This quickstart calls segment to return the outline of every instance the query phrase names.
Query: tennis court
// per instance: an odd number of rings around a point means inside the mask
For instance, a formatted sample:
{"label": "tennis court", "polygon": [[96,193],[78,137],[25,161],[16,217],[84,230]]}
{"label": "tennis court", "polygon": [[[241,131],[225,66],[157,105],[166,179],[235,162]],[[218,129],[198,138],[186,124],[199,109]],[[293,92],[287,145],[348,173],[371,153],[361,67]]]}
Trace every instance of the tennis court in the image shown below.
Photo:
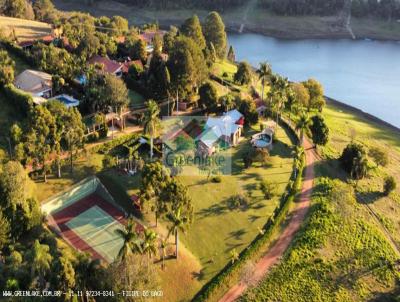
{"label": "tennis court", "polygon": [[116,220],[112,218],[109,214],[102,210],[99,206],[95,205],[67,222],[66,225],[104,258],[109,262],[115,260],[123,244],[123,240],[114,232],[118,229],[123,229],[123,225]]}
{"label": "tennis court", "polygon": [[[114,261],[117,257],[123,242],[116,232],[117,229],[123,229],[126,222],[125,217],[126,215],[122,208],[119,207],[98,178],[93,177],[84,180],[66,191],[62,192],[42,203],[41,210],[47,214],[47,223],[52,230],[58,234],[66,241],[77,250],[90,253],[95,258],[101,259],[108,262]],[[141,224],[137,224],[136,232],[142,232],[144,228]]]}

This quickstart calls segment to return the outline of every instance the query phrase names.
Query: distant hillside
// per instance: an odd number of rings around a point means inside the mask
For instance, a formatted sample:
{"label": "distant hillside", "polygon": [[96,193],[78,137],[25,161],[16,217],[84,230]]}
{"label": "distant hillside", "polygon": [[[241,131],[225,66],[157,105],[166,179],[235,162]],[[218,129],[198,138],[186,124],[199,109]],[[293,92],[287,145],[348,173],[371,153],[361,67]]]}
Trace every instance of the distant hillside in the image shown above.
{"label": "distant hillside", "polygon": [[0,16],[0,29],[7,35],[13,34],[13,30],[19,41],[31,40],[30,39],[44,36],[50,34],[52,31],[51,25],[46,23],[29,20],[13,18],[10,17]]}

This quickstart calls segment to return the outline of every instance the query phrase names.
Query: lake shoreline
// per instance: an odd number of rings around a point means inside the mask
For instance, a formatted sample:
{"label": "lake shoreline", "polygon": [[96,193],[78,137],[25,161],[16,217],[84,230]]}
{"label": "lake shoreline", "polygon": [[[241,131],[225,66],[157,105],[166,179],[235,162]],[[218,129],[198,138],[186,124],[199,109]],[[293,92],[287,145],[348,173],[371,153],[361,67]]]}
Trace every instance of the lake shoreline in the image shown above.
{"label": "lake shoreline", "polygon": [[374,123],[380,126],[386,127],[393,131],[398,132],[400,135],[400,128],[388,122],[384,121],[384,120],[364,111],[358,108],[327,96],[325,96],[325,98],[327,105],[332,105],[340,108],[351,113],[353,113],[357,114],[361,116],[370,122]]}
{"label": "lake shoreline", "polygon": [[[236,34],[247,34],[245,33],[258,34],[267,37],[284,40],[344,40],[342,39],[350,40],[367,40],[387,42],[400,42],[400,38],[390,38],[384,37],[377,35],[359,35],[354,39],[348,33],[344,32],[320,33],[316,33],[312,34],[308,32],[300,33],[298,32],[295,34],[289,31],[278,31],[270,28],[254,27],[250,27],[248,26],[244,27],[243,31],[244,32],[240,33],[238,29],[240,25],[236,24],[236,25],[229,24],[226,28],[228,33]],[[168,26],[164,27],[167,28]]]}

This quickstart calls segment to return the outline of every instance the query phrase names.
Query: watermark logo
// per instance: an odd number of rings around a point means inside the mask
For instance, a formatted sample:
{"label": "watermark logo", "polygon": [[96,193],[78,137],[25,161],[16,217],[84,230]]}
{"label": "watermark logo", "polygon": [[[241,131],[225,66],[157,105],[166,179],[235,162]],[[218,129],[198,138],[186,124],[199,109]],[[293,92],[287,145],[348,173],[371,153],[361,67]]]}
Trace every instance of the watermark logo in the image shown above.
{"label": "watermark logo", "polygon": [[229,122],[225,121],[223,117],[208,118],[203,116],[175,116],[171,117],[163,117],[162,122],[163,164],[175,175],[204,175],[208,176],[224,175],[228,175],[232,173],[232,147],[236,139],[239,135],[236,133],[237,127]]}

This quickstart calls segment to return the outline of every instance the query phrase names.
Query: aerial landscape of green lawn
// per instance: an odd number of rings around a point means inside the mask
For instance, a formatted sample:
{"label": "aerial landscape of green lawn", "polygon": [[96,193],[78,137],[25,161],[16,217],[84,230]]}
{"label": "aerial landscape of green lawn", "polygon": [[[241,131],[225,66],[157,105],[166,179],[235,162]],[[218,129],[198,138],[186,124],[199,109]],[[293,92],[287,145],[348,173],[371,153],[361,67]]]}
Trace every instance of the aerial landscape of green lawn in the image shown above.
{"label": "aerial landscape of green lawn", "polygon": [[395,1],[348,1],[234,0],[197,1],[177,0],[154,1],[84,0],[7,0],[0,4],[0,300],[19,301],[16,296],[24,296],[23,301],[49,301],[44,295],[59,293],[51,302],[85,301],[250,302],[334,302],[400,302],[400,125],[398,121],[400,5]]}

